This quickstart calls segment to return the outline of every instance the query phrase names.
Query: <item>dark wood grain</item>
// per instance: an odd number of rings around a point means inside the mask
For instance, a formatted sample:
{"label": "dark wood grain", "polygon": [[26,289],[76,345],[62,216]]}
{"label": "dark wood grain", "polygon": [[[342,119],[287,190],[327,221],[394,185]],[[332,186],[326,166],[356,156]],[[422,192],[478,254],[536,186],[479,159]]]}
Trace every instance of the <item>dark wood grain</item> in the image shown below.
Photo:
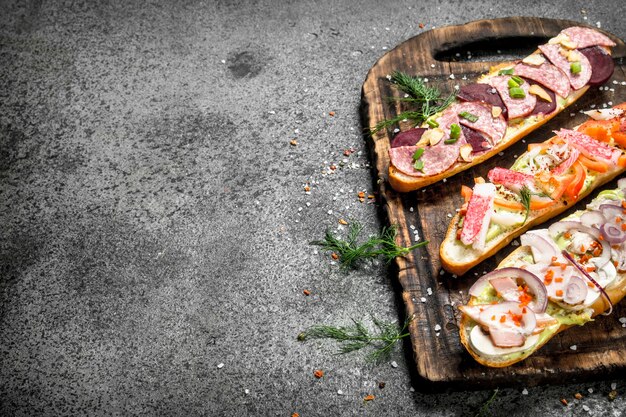
{"label": "dark wood grain", "polygon": [[[397,259],[398,275],[407,314],[416,317],[409,328],[418,373],[431,385],[465,389],[524,384],[529,386],[542,383],[569,382],[608,377],[626,371],[626,333],[617,319],[626,315],[624,302],[608,317],[600,317],[584,327],[571,329],[557,336],[527,360],[505,369],[490,369],[477,364],[460,344],[458,329],[459,316],[457,305],[467,302],[467,291],[477,276],[494,268],[514,247],[510,246],[461,277],[455,278],[441,269],[438,252],[450,219],[462,202],[460,190],[462,184],[473,185],[473,177],[484,176],[494,166],[510,166],[517,156],[524,152],[528,142],[541,142],[552,136],[550,131],[562,127],[573,127],[587,118],[578,111],[610,102],[615,104],[626,101],[626,86],[614,85],[613,80],[620,82],[626,80],[623,58],[626,54],[625,42],[607,33],[618,45],[613,50],[616,66],[614,77],[605,85],[615,89],[607,91],[592,88],[575,104],[558,115],[544,126],[508,149],[505,153],[448,179],[411,193],[397,194],[387,183],[391,129],[368,138],[377,173],[380,194],[390,223],[400,225],[400,244],[408,246],[414,242],[413,225],[421,238],[429,240],[429,244],[406,257]],[[445,92],[450,92],[457,85],[472,82],[493,65],[501,63],[495,49],[500,49],[512,59],[521,58],[566,27],[581,24],[577,22],[526,17],[512,17],[501,19],[475,21],[464,25],[438,28],[409,39],[383,56],[370,70],[362,88],[362,117],[366,128],[401,112],[400,104],[390,102],[385,98],[397,94],[385,76],[397,70],[427,78]],[[471,49],[473,59],[468,61],[466,51]],[[615,187],[614,181],[602,188]],[[582,207],[590,198],[576,206]],[[577,346],[576,352],[569,347],[573,345]],[[487,63],[489,56],[496,57]],[[410,126],[399,126],[403,130]]]}

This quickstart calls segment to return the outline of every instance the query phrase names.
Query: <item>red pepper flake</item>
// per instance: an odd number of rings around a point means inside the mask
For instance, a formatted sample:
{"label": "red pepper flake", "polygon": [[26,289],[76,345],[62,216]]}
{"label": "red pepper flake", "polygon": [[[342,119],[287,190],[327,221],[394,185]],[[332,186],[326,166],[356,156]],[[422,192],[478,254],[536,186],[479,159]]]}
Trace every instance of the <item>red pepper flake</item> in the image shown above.
{"label": "red pepper flake", "polygon": [[334,171],[334,169],[335,171],[337,167],[333,164],[332,166],[331,164],[329,168]]}
{"label": "red pepper flake", "polygon": [[365,397],[364,396],[364,401],[371,401],[375,399],[375,396],[370,394]]}
{"label": "red pepper flake", "polygon": [[365,192],[362,191],[358,193],[358,197],[360,198],[364,198],[365,196]]}
{"label": "red pepper flake", "polygon": [[332,253],[331,254],[331,258],[335,260],[339,259],[339,256],[334,252]]}
{"label": "red pepper flake", "polygon": [[565,406],[569,405],[568,404],[567,400],[563,398],[559,400],[561,401],[560,402]]}
{"label": "red pepper flake", "polygon": [[556,256],[552,256],[551,260],[552,262],[556,262],[558,258]]}
{"label": "red pepper flake", "polygon": [[315,370],[314,373],[314,377],[318,379],[322,378],[324,376],[324,372],[321,370]]}
{"label": "red pepper flake", "polygon": [[422,29],[425,27],[425,24],[420,22],[419,24],[419,28]]}
{"label": "red pepper flake", "polygon": [[555,294],[557,295],[555,296],[561,297],[563,294],[563,290],[556,290]]}
{"label": "red pepper flake", "polygon": [[293,139],[290,141],[290,145],[293,146],[297,146],[298,144],[297,140],[295,139]]}
{"label": "red pepper flake", "polygon": [[588,281],[590,282],[587,282],[588,287],[590,288],[594,288],[595,286],[592,282]]}
{"label": "red pepper flake", "polygon": [[506,322],[506,316],[504,315],[502,315],[499,321],[501,322],[499,323],[503,323]]}
{"label": "red pepper flake", "polygon": [[299,413],[295,412],[290,416],[293,417],[300,417]]}
{"label": "red pepper flake", "polygon": [[553,280],[558,283],[564,282],[563,281],[563,277],[557,277]]}
{"label": "red pepper flake", "polygon": [[[571,234],[570,232],[566,232],[565,231],[564,236],[566,239],[570,239],[572,235]],[[556,257],[553,257],[554,260],[556,260]]]}
{"label": "red pepper flake", "polygon": [[347,221],[343,219],[340,219],[338,220],[339,224],[346,225],[349,223]]}
{"label": "red pepper flake", "polygon": [[304,288],[303,293],[305,296],[309,296],[311,294],[309,290],[305,289]]}
{"label": "red pepper flake", "polygon": [[366,197],[369,199],[374,199],[375,197],[375,196],[370,194]]}
{"label": "red pepper flake", "polygon": [[330,115],[328,116],[334,117],[335,116],[335,112],[334,111],[330,111],[328,114]]}
{"label": "red pepper flake", "polygon": [[622,223],[621,227],[622,231],[626,231],[626,223]]}
{"label": "red pepper flake", "polygon": [[310,192],[310,187],[309,185],[305,185],[304,187],[304,191],[306,192]]}
{"label": "red pepper flake", "polygon": [[350,149],[346,149],[343,151],[343,155],[346,156],[350,156],[352,152],[352,150]]}
{"label": "red pepper flake", "polygon": [[590,266],[586,268],[586,271],[589,272],[594,272],[596,269],[596,267],[592,266]]}
{"label": "red pepper flake", "polygon": [[581,393],[575,393],[574,396],[575,399],[580,400],[584,397],[583,396]]}
{"label": "red pepper flake", "polygon": [[378,387],[379,385],[379,389],[384,389],[386,385],[386,383],[382,381],[380,383],[379,381]]}

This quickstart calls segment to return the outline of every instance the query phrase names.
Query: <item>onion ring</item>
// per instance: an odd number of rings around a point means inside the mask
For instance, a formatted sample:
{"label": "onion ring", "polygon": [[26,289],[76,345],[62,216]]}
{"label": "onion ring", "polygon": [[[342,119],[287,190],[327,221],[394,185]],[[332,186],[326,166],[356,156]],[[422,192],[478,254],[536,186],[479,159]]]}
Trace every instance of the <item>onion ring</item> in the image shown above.
{"label": "onion ring", "polygon": [[567,258],[570,263],[574,266],[588,279],[597,287],[608,302],[609,306],[609,311],[606,313],[601,313],[604,315],[610,315],[613,310],[613,304],[610,298],[602,286],[592,277],[590,275],[567,251],[563,250],[562,253],[565,258]]}

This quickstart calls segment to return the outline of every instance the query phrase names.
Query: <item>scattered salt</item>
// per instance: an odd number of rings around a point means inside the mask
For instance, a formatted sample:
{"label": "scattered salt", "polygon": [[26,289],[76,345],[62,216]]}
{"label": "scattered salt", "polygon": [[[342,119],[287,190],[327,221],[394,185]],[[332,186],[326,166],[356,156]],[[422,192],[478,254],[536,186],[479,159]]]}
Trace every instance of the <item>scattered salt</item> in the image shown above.
{"label": "scattered salt", "polygon": [[588,412],[590,411],[590,407],[586,405],[584,405],[582,406],[583,410]]}
{"label": "scattered salt", "polygon": [[218,369],[222,369],[224,367],[224,363],[219,363],[217,366]]}
{"label": "scattered salt", "polygon": [[525,387],[522,392],[522,395],[528,395],[528,391]]}
{"label": "scattered salt", "polygon": [[245,389],[244,392],[246,395],[250,393],[250,390],[249,389]]}
{"label": "scattered salt", "polygon": [[421,297],[420,300],[423,304],[424,303],[428,300],[424,297]]}
{"label": "scattered salt", "polygon": [[431,64],[431,67],[434,68],[435,68],[435,64]]}
{"label": "scattered salt", "polygon": [[342,390],[338,390],[337,393],[339,395],[343,395],[344,394]]}
{"label": "scattered salt", "polygon": [[441,326],[438,324],[436,324],[434,328],[435,331],[437,332],[441,330]]}
{"label": "scattered salt", "polygon": [[224,64],[227,62],[225,60],[221,60],[221,63]]}
{"label": "scattered salt", "polygon": [[594,392],[593,388],[588,388],[588,391],[590,394]]}
{"label": "scattered salt", "polygon": [[392,360],[391,365],[393,368],[397,368],[398,366],[398,365],[394,360],[393,362]]}
{"label": "scattered salt", "polygon": [[411,206],[409,209],[410,212],[413,212],[414,210],[413,206],[412,208]]}
{"label": "scattered salt", "polygon": [[430,297],[431,296],[433,292],[432,291],[432,290],[429,286],[427,289],[427,293]]}
{"label": "scattered salt", "polygon": [[616,390],[617,386],[618,385],[614,382],[612,383],[611,384],[611,390]]}
{"label": "scattered salt", "polygon": [[577,349],[577,345],[573,345],[569,347],[571,348],[570,349],[574,351],[578,350]]}

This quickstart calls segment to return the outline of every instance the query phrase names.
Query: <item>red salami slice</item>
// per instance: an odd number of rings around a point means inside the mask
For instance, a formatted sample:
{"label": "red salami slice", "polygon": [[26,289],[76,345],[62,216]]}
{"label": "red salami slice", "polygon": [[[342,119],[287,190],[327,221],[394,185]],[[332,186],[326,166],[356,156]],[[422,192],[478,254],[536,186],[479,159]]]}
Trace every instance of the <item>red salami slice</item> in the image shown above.
{"label": "red salami slice", "polygon": [[599,159],[616,164],[621,152],[617,149],[606,144],[593,139],[587,135],[576,131],[565,129],[561,129],[555,132],[558,136],[566,141],[566,142],[586,156],[593,159]]}
{"label": "red salami slice", "polygon": [[556,67],[548,62],[545,62],[539,66],[534,66],[521,63],[518,64],[513,68],[516,75],[533,80],[554,91],[562,97],[567,97],[570,92],[570,83],[568,78]]}
{"label": "red salami slice", "polygon": [[432,147],[426,147],[420,159],[423,163],[423,170],[419,171],[414,168],[414,163],[413,156],[418,147],[416,146],[403,146],[389,149],[389,152],[391,161],[396,168],[401,172],[410,176],[421,177],[435,175],[440,173],[446,170],[457,161],[459,154],[459,146],[458,142],[450,145],[440,145]]}
{"label": "red salami slice", "polygon": [[617,45],[612,40],[603,34],[591,28],[579,27],[570,27],[563,30],[562,33],[566,34],[572,42],[576,43],[578,49],[597,45],[602,46],[607,46],[611,47]]}
{"label": "red salami slice", "polygon": [[535,96],[529,93],[529,85],[525,82],[520,87],[525,91],[525,98],[512,98],[509,94],[508,80],[512,77],[508,76],[496,76],[489,79],[492,86],[497,90],[506,106],[508,111],[509,119],[512,119],[528,115],[533,111],[537,100]]}
{"label": "red salami slice", "polygon": [[573,89],[576,90],[580,89],[588,83],[591,77],[591,64],[584,54],[577,52],[578,54],[577,61],[580,62],[581,70],[578,74],[573,74],[570,69],[572,63],[567,60],[561,53],[562,48],[558,45],[554,44],[547,44],[545,45],[540,45],[539,48],[544,55],[558,68],[567,76]]}
{"label": "red salami slice", "polygon": [[463,244],[472,246],[477,249],[484,247],[485,240],[491,217],[496,190],[495,185],[489,183],[475,184],[470,200],[464,220],[460,238]]}
{"label": "red salami slice", "polygon": [[580,153],[577,148],[572,148],[571,152],[569,157],[552,170],[552,174],[559,176],[563,174],[568,171],[571,166],[578,160]]}
{"label": "red salami slice", "polygon": [[487,106],[476,102],[466,102],[455,105],[454,108],[458,115],[466,112],[478,118],[475,122],[463,117],[459,117],[459,123],[485,134],[490,138],[493,145],[497,144],[503,137],[507,128],[507,124],[502,115],[494,118],[491,112],[491,106]]}
{"label": "red salami slice", "polygon": [[[453,124],[461,125],[460,124],[458,113],[455,109],[457,105],[454,105],[449,107],[444,111],[440,117],[436,119],[440,129],[444,130],[444,139],[439,143],[442,144],[444,140],[450,138],[450,126]],[[461,135],[456,143],[459,146],[467,142],[466,141],[463,134],[461,131]]]}
{"label": "red salami slice", "polygon": [[398,133],[394,138],[391,143],[392,148],[396,147],[405,146],[413,146],[417,144],[421,138],[424,132],[429,129],[423,128],[415,128],[402,132]]}

